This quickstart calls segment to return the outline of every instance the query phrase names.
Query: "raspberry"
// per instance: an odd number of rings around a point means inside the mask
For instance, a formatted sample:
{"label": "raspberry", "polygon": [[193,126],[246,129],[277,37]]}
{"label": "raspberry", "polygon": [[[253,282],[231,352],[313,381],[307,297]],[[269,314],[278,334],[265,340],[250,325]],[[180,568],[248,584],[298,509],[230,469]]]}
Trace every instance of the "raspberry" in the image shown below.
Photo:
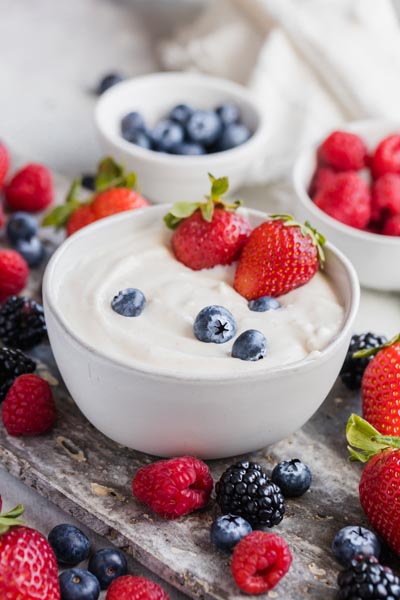
{"label": "raspberry", "polygon": [[8,151],[4,144],[0,142],[0,189],[1,189],[4,183],[10,164],[10,159]]}
{"label": "raspberry", "polygon": [[283,538],[276,534],[267,533],[259,531],[254,531],[242,539],[236,546],[234,550],[231,564],[231,568],[234,579],[239,588],[243,591],[250,594],[259,594],[267,592],[276,586],[278,583],[288,571],[292,562],[292,556],[289,547]]}
{"label": "raspberry", "polygon": [[4,227],[5,223],[5,218],[3,206],[1,202],[0,203],[0,229]]}
{"label": "raspberry", "polygon": [[335,219],[349,226],[360,229],[364,229],[370,220],[371,214],[371,196],[369,188],[366,182],[361,179],[355,172],[339,173],[332,182],[316,194],[314,201],[317,206],[326,213]]}
{"label": "raspberry", "polygon": [[133,494],[137,499],[147,505],[156,513],[167,519],[174,519],[203,507],[207,504],[213,487],[213,483],[208,466],[200,460],[189,456],[185,456],[156,462],[138,470],[132,484]]}
{"label": "raspberry", "polygon": [[396,236],[400,236],[400,215],[395,215],[386,220],[386,221],[383,227],[382,233],[385,235]]}
{"label": "raspberry", "polygon": [[321,162],[326,164],[339,171],[356,171],[361,169],[366,165],[367,155],[367,149],[363,139],[352,133],[340,131],[335,131],[327,137],[320,147],[318,152]]}
{"label": "raspberry", "polygon": [[333,170],[328,167],[319,167],[315,172],[310,185],[309,191],[309,195],[313,198],[315,194],[332,182],[336,174]]}
{"label": "raspberry", "polygon": [[143,577],[127,575],[114,580],[111,584],[107,591],[106,600],[169,600],[169,597],[165,591],[157,584]]}
{"label": "raspberry", "polygon": [[371,217],[374,222],[381,222],[394,215],[400,214],[400,174],[388,173],[376,180],[372,188],[372,212]]}
{"label": "raspberry", "polygon": [[380,142],[371,158],[370,165],[373,176],[377,178],[387,173],[400,173],[400,134],[396,134],[389,136]]}
{"label": "raspberry", "polygon": [[96,218],[90,206],[82,206],[75,210],[69,218],[66,225],[66,229],[67,237],[71,235],[82,228],[96,221]]}
{"label": "raspberry", "polygon": [[5,187],[5,195],[8,206],[13,210],[32,212],[40,211],[44,209],[52,203],[54,193],[51,173],[45,166],[38,164],[28,164],[16,173],[10,181]]}
{"label": "raspberry", "polygon": [[26,374],[17,377],[8,392],[2,406],[2,417],[3,423],[8,433],[15,436],[24,435],[38,435],[49,431],[52,427],[56,419],[56,412],[55,405],[51,389],[47,382],[34,374]]}
{"label": "raspberry", "polygon": [[138,192],[128,188],[113,188],[108,190],[98,193],[91,205],[91,207],[96,219],[107,217],[115,214],[121,212],[149,206],[149,202],[142,197]]}
{"label": "raspberry", "polygon": [[10,296],[18,293],[25,287],[29,273],[29,268],[24,258],[20,254],[13,250],[0,250],[0,302],[5,301]]}

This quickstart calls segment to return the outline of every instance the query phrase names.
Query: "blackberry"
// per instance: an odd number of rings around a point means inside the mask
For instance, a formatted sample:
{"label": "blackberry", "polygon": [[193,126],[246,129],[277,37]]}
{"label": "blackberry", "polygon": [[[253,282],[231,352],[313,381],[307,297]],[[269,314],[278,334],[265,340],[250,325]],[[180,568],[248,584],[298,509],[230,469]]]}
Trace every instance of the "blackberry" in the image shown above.
{"label": "blackberry", "polygon": [[7,393],[16,378],[21,375],[34,372],[36,367],[35,362],[32,360],[19,350],[15,349],[4,348],[0,348],[0,401],[4,400]]}
{"label": "blackberry", "polygon": [[5,303],[0,306],[0,338],[4,345],[14,347],[25,349],[31,348],[41,342],[45,335],[47,330],[45,321],[43,307],[32,299],[25,297],[11,296]]}
{"label": "blackberry", "polygon": [[244,461],[230,466],[223,474],[216,485],[217,502],[224,514],[229,513],[243,517],[253,526],[264,526],[271,527],[278,524],[282,520],[285,510],[285,503],[284,498],[279,487],[271,481],[263,471],[260,464]]}
{"label": "blackberry", "polygon": [[369,332],[358,335],[353,335],[350,344],[344,363],[340,372],[340,376],[344,384],[351,390],[355,390],[360,388],[363,374],[369,362],[373,357],[358,358],[353,358],[353,354],[358,351],[377,347],[385,343],[388,339],[384,336],[380,336],[370,332]]}
{"label": "blackberry", "polygon": [[387,567],[382,566],[374,556],[359,555],[352,559],[348,569],[339,573],[338,577],[339,593],[340,600],[372,600],[377,599],[400,600],[400,579]]}

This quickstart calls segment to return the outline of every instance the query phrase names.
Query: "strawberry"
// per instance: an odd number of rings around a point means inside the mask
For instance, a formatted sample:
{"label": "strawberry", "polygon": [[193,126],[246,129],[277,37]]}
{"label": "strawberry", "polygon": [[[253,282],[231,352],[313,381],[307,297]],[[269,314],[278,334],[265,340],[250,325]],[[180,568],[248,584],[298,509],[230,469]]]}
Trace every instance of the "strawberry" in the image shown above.
{"label": "strawberry", "polygon": [[17,172],[7,184],[4,189],[5,197],[9,208],[13,210],[31,212],[37,212],[45,209],[52,203],[54,195],[53,185],[51,172],[44,166],[40,164],[28,164]]}
{"label": "strawberry", "polygon": [[71,235],[82,228],[94,222],[96,218],[92,210],[91,206],[85,205],[76,209],[70,216],[66,224],[66,230],[67,236]]}
{"label": "strawberry", "polygon": [[379,535],[393,551],[400,555],[400,437],[383,436],[375,428],[362,418],[353,414],[348,421],[346,431],[350,454],[350,460],[367,463],[361,476],[359,487],[360,503],[371,524]]}
{"label": "strawberry", "polygon": [[23,511],[23,506],[18,506],[9,512],[0,516],[0,598],[6,600],[60,600],[60,595],[57,564],[55,556],[46,538],[36,530],[23,526],[19,518]]}
{"label": "strawberry", "polygon": [[165,216],[164,220],[168,227],[175,229],[172,239],[172,248],[177,259],[191,269],[196,270],[211,268],[217,265],[227,265],[237,259],[251,231],[251,226],[245,218],[233,212],[241,204],[237,201],[232,205],[228,205],[220,198],[228,189],[229,183],[226,177],[217,179],[209,175],[212,184],[211,195],[206,197],[207,201],[203,203],[177,203],[173,205],[170,212]]}
{"label": "strawberry", "polygon": [[0,141],[0,189],[2,188],[10,166],[10,159],[8,151],[4,144]]}
{"label": "strawberry", "polygon": [[110,216],[125,211],[150,206],[149,202],[142,197],[139,193],[134,190],[121,187],[103,191],[97,194],[91,204],[91,208],[96,220]]}
{"label": "strawberry", "polygon": [[294,221],[291,216],[283,215],[273,215],[270,220],[263,223],[253,230],[243,249],[236,272],[234,282],[234,289],[248,300],[252,300],[264,296],[271,296],[276,297],[286,293],[306,283],[314,276],[324,259],[323,251],[324,237],[311,227],[308,222],[302,225]]}

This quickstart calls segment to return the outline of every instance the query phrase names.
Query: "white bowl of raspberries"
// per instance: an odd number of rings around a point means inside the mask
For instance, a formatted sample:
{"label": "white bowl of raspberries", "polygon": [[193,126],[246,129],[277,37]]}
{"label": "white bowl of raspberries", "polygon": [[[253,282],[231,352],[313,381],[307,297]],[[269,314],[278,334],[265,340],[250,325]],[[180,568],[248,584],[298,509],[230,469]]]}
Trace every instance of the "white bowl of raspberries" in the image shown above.
{"label": "white bowl of raspberries", "polygon": [[304,150],[297,160],[294,169],[293,179],[297,200],[294,210],[302,219],[307,219],[346,254],[355,266],[361,283],[365,287],[389,291],[400,291],[400,270],[393,266],[400,263],[400,125],[386,120],[376,119],[351,123],[329,134],[322,142]]}

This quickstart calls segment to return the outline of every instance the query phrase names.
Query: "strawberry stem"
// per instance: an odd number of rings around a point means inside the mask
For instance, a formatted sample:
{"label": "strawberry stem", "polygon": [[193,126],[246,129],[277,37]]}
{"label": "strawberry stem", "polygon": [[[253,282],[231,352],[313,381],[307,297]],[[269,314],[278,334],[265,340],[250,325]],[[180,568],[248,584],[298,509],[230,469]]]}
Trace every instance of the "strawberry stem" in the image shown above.
{"label": "strawberry stem", "polygon": [[12,510],[5,513],[0,514],[0,535],[7,532],[12,526],[23,525],[24,521],[18,518],[24,513],[24,508],[21,504],[12,509]]}
{"label": "strawberry stem", "polygon": [[381,345],[376,347],[358,351],[353,354],[353,358],[361,358],[373,356],[375,355],[383,349],[391,346],[395,344],[400,342],[400,333],[395,335],[392,339],[385,343]]}
{"label": "strawberry stem", "polygon": [[400,449],[400,437],[390,436],[382,436],[374,427],[361,417],[353,413],[349,418],[346,428],[346,437],[349,444],[348,449],[350,453],[349,461],[368,462],[371,458],[384,450],[391,448],[396,449]]}
{"label": "strawberry stem", "polygon": [[283,214],[274,214],[269,216],[273,220],[279,220],[283,221],[284,225],[289,227],[292,226],[296,226],[300,228],[302,235],[310,237],[317,250],[319,263],[321,268],[323,268],[325,260],[324,246],[326,242],[326,238],[316,229],[307,221],[303,223],[297,222],[291,215]]}

